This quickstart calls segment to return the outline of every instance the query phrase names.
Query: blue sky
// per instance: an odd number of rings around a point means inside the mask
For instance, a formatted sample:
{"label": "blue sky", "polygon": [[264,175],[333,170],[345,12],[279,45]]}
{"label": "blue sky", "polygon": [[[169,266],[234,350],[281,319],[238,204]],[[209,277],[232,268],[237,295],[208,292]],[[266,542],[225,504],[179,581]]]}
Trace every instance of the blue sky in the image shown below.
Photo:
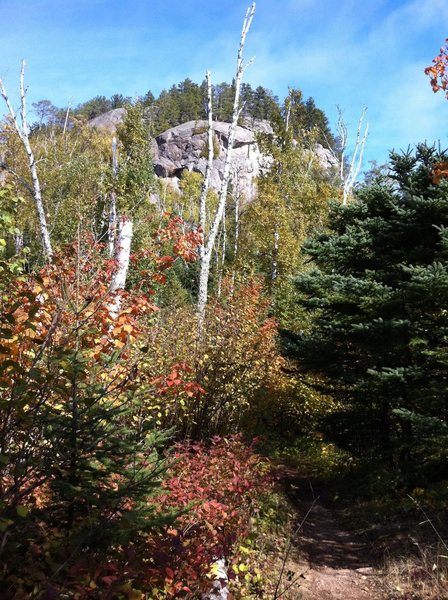
{"label": "blue sky", "polygon": [[[448,34],[448,0],[259,0],[252,28],[246,44],[246,58],[256,55],[255,62],[246,72],[246,81],[254,85],[263,85],[282,98],[290,85],[299,88],[327,113],[334,129],[337,117],[336,104],[341,106],[353,138],[361,108],[366,105],[370,131],[364,160],[386,161],[389,149],[399,149],[423,140],[440,142],[448,148],[448,102],[441,93],[433,94],[422,69],[429,64]],[[135,97],[151,89],[156,96],[163,89],[188,77],[200,83],[206,70],[210,68],[214,82],[230,81],[234,73],[236,53],[242,21],[248,2],[237,0],[0,0],[0,73],[13,97],[17,87],[21,57],[27,60],[26,78],[30,102],[47,98],[57,105],[76,104],[97,95],[121,93]]]}

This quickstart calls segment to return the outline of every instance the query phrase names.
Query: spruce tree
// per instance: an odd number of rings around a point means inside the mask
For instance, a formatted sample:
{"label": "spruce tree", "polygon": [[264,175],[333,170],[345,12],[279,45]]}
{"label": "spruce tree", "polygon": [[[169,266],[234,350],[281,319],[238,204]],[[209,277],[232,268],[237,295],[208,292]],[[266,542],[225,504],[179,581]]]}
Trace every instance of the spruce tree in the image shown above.
{"label": "spruce tree", "polygon": [[425,467],[425,473],[434,477],[446,475],[446,444],[448,432],[447,346],[448,336],[448,234],[448,180],[433,183],[433,169],[445,154],[421,144],[414,153],[392,154],[389,176],[381,178],[358,191],[357,200],[348,206],[332,205],[329,230],[308,241],[305,248],[315,267],[295,279],[301,303],[313,316],[313,325],[297,342],[298,354],[306,367],[326,374],[332,392],[346,407],[333,420],[333,433],[339,434],[339,439],[349,439],[351,450],[361,455],[380,456],[411,474],[417,466]]}

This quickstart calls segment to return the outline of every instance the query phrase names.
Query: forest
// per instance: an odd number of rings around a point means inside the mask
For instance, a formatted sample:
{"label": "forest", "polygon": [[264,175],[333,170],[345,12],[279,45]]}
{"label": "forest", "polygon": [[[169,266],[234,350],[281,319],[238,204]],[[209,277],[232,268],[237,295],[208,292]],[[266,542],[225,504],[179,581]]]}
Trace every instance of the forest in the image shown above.
{"label": "forest", "polygon": [[[1,79],[4,116],[0,124],[0,593],[1,599],[273,599],[326,598],[410,600],[447,598],[448,556],[446,517],[448,494],[448,152],[424,142],[405,152],[391,152],[388,164],[376,164],[360,178],[363,150],[368,133],[360,117],[355,152],[350,153],[342,110],[335,131],[312,97],[294,87],[282,101],[266,88],[245,83],[244,43],[254,15],[252,6],[244,20],[234,81],[214,84],[208,71],[201,84],[186,79],[155,96],[149,90],[137,98],[97,96],[75,106],[56,107],[46,98],[28,107],[25,62],[17,82],[21,106],[16,110]],[[351,536],[342,553],[357,546],[367,563],[342,560],[332,569],[339,576],[349,570],[351,579],[326,596],[322,574],[303,560],[314,517],[323,536],[341,538],[335,526]],[[194,148],[174,174],[156,175],[153,151],[177,143],[180,128],[193,121]],[[426,71],[434,91],[448,92],[448,51],[445,47]],[[247,137],[247,152],[257,152],[257,172],[247,175],[240,148]],[[247,180],[256,192],[248,196]]]}

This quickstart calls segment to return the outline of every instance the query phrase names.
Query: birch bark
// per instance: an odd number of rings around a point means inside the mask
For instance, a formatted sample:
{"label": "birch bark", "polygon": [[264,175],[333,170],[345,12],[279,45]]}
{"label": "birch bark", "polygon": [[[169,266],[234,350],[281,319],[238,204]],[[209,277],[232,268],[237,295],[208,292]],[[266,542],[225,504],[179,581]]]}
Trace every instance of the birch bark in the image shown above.
{"label": "birch bark", "polygon": [[356,137],[355,147],[349,169],[344,180],[343,191],[343,205],[346,205],[348,198],[352,191],[355,182],[357,178],[362,164],[362,160],[364,149],[368,134],[369,124],[366,125],[363,136],[361,137],[362,127],[364,118],[367,108],[364,108],[359,119]]}
{"label": "birch bark", "polygon": [[115,135],[112,140],[112,169],[114,184],[110,194],[109,218],[108,231],[108,236],[109,254],[111,258],[114,255],[117,230],[117,207],[116,198],[115,181],[117,174],[118,167],[117,154],[117,143]]}
{"label": "birch bark", "polygon": [[125,287],[130,258],[131,247],[133,235],[133,221],[123,215],[120,220],[116,237],[115,256],[117,264],[116,268],[112,276],[110,286],[110,291],[113,296],[112,300],[109,306],[110,313],[113,320],[117,317],[121,307],[121,299],[119,294],[119,290],[123,290]]}
{"label": "birch bark", "polygon": [[[237,124],[240,114],[239,102],[241,86],[243,75],[246,69],[252,62],[252,60],[245,64],[243,58],[243,53],[245,41],[252,22],[255,11],[255,1],[247,11],[243,24],[237,58],[237,62],[235,82],[235,92],[232,115],[232,120],[229,127],[228,140],[223,172],[223,177],[219,194],[218,205],[211,227],[206,240],[204,240],[200,258],[200,268],[198,302],[197,307],[199,328],[200,330],[205,316],[205,311],[208,298],[208,285],[210,269],[210,264],[215,241],[224,213],[230,176],[231,162]],[[209,140],[210,138],[210,122],[211,120],[209,111]],[[209,163],[210,161],[210,147],[209,149]]]}
{"label": "birch bark", "polygon": [[0,92],[5,102],[15,129],[18,136],[25,150],[31,175],[32,183],[32,193],[37,213],[40,230],[43,249],[47,261],[51,262],[53,252],[41,191],[37,170],[35,157],[29,141],[29,127],[27,119],[26,91],[24,84],[24,74],[26,62],[22,60],[20,79],[20,89],[21,107],[20,112],[21,124],[18,120],[7,93],[3,82],[0,78]]}
{"label": "birch bark", "polygon": [[338,106],[338,112],[337,135],[339,139],[340,148],[338,154],[330,148],[332,154],[339,164],[339,174],[342,190],[342,205],[346,205],[351,194],[362,164],[362,160],[366,141],[368,136],[369,126],[368,122],[362,133],[364,119],[367,108],[363,107],[358,123],[354,150],[351,161],[347,169],[346,160],[346,156],[348,140],[348,129],[343,116],[342,109]]}

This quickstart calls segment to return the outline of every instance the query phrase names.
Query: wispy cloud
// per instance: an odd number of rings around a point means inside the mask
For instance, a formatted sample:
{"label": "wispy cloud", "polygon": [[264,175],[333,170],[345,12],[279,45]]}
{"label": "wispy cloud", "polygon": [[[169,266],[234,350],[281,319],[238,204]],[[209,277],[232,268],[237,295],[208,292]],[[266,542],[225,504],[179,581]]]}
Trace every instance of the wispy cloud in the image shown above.
{"label": "wispy cloud", "polygon": [[[386,160],[388,149],[402,147],[423,139],[440,139],[447,145],[448,102],[439,94],[434,96],[422,71],[448,34],[448,2],[444,0],[378,0],[362,3],[354,0],[258,0],[256,17],[246,45],[246,57],[256,55],[256,61],[246,73],[246,79],[255,85],[265,85],[282,98],[290,85],[300,88],[306,96],[312,95],[335,125],[337,103],[343,108],[350,127],[354,131],[362,107],[367,104],[371,133],[366,149],[366,159]],[[31,100],[47,97],[57,104],[82,101],[97,94],[123,93],[134,97],[150,89],[155,93],[187,77],[201,82],[206,69],[211,68],[214,81],[231,80],[234,73],[236,53],[243,15],[249,2],[241,0],[182,0],[129,0],[125,3],[115,0],[0,0],[3,27],[0,39],[0,75],[6,75],[10,86],[16,86],[20,57],[29,58],[28,80]]]}

